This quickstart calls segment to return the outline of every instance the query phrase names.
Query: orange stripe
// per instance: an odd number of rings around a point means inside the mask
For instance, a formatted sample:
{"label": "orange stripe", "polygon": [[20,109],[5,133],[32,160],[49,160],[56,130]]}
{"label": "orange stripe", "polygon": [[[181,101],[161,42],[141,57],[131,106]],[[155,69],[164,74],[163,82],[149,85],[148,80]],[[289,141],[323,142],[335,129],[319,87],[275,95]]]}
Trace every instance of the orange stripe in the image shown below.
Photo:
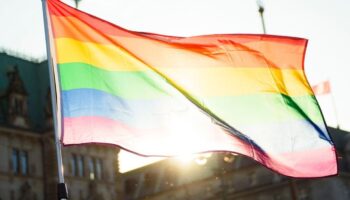
{"label": "orange stripe", "polygon": [[[70,38],[84,42],[104,44],[119,46],[136,55],[143,55],[139,57],[141,58],[146,56],[145,60],[149,60],[158,63],[162,60],[173,61],[178,64],[181,59],[195,60],[199,64],[205,62],[219,61],[221,65],[229,65],[232,67],[266,67],[296,69],[303,69],[303,54],[306,46],[296,45],[292,45],[287,43],[271,41],[264,37],[258,41],[248,41],[249,35],[246,37],[244,45],[238,42],[235,35],[202,36],[196,37],[179,39],[169,42],[158,40],[145,37],[141,34],[129,34],[129,36],[117,33],[113,35],[104,34],[86,24],[74,17],[64,17],[52,16],[53,30],[55,38]],[[243,36],[237,37],[241,39]],[[270,62],[271,59],[275,62]]]}

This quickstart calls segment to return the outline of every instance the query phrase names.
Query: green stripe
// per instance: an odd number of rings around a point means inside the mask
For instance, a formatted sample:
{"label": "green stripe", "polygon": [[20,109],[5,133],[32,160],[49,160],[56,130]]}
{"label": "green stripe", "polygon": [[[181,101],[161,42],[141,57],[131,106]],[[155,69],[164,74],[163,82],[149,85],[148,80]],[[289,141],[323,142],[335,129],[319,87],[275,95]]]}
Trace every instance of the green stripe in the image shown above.
{"label": "green stripe", "polygon": [[165,80],[151,70],[139,72],[122,71],[116,72],[108,71],[83,63],[67,63],[63,64],[59,64],[59,68],[61,81],[61,89],[64,91],[81,88],[88,88],[100,90],[126,99],[150,99],[161,98],[168,95],[167,91],[171,91],[170,85],[166,83]]}
{"label": "green stripe", "polygon": [[[314,96],[301,96],[291,97],[279,94],[258,94],[254,95],[235,96],[213,97],[196,97],[201,104],[200,106],[206,108],[228,123],[233,125],[241,125],[271,122],[279,122],[293,120],[302,120],[309,119],[317,123],[323,122],[321,114]],[[124,99],[144,100],[151,99],[167,98],[173,96],[168,92],[174,90],[165,80],[155,73],[151,71],[135,72],[126,71],[112,72],[97,68],[87,64],[79,63],[68,63],[59,65],[61,80],[61,86],[64,91],[75,89],[86,88],[101,90]]]}
{"label": "green stripe", "polygon": [[208,107],[221,118],[226,120],[226,122],[232,124],[233,126],[238,125],[245,125],[250,124],[284,122],[294,120],[302,120],[309,119],[315,123],[323,123],[322,115],[317,105],[316,97],[312,96],[304,96],[290,97],[285,95],[273,94],[259,94],[257,95],[236,96],[230,97],[210,97],[205,100],[205,106]]}

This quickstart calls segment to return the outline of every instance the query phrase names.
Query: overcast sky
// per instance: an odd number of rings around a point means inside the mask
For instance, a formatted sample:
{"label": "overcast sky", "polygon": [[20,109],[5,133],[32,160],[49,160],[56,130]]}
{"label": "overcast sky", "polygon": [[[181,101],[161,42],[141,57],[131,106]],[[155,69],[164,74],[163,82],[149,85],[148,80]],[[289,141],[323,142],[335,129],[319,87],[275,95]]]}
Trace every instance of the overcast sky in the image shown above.
{"label": "overcast sky", "polygon": [[[320,103],[327,122],[331,126],[337,126],[334,109],[336,108],[341,128],[350,130],[350,89],[350,65],[349,61],[350,57],[350,0],[264,0],[267,34],[295,36],[309,39],[309,43],[305,61],[305,70],[311,85],[327,79],[331,81],[332,94],[318,97]],[[94,15],[131,30],[172,35],[186,36],[216,33],[261,33],[262,29],[257,5],[255,0],[97,0],[82,0],[79,8]],[[0,0],[0,49],[6,49],[36,58],[45,59],[45,50],[44,33],[42,17],[41,0]],[[332,104],[332,95],[335,100]],[[69,0],[63,2],[73,3]]]}

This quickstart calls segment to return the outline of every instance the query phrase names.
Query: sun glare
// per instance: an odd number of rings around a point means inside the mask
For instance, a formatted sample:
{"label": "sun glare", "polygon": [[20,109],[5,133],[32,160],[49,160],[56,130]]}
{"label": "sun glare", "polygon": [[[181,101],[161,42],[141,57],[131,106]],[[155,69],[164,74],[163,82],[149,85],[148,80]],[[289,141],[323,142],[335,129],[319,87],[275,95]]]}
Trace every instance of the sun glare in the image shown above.
{"label": "sun glare", "polygon": [[188,165],[190,164],[195,160],[196,156],[197,155],[191,154],[187,154],[189,155],[184,155],[175,157],[174,161],[175,161],[180,164],[183,165]]}
{"label": "sun glare", "polygon": [[[208,139],[207,135],[209,130],[207,125],[212,123],[210,119],[198,112],[198,108],[194,107],[192,104],[188,104],[185,112],[179,116],[179,112],[175,113],[168,113],[167,118],[163,125],[164,126],[168,136],[163,142],[152,146],[147,146],[148,150],[152,152],[168,152],[168,155],[174,155],[174,164],[178,163],[180,165],[184,167],[192,164],[201,165],[205,165],[211,154],[198,154],[204,149],[206,149],[208,143]],[[147,158],[134,155],[122,151],[123,156],[123,160],[121,161],[120,170],[124,172],[150,164],[165,159],[163,158]]]}

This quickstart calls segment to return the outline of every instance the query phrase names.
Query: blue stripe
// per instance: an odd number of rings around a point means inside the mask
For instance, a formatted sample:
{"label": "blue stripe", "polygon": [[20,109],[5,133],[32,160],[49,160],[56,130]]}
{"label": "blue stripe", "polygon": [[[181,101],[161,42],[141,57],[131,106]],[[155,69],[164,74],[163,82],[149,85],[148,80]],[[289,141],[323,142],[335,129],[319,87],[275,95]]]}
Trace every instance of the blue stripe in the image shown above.
{"label": "blue stripe", "polygon": [[120,121],[126,124],[141,128],[149,128],[159,126],[159,121],[170,116],[175,117],[175,116],[179,117],[189,111],[188,106],[183,102],[173,97],[165,97],[160,99],[144,100],[126,99],[95,89],[73,89],[75,90],[62,91],[63,117],[70,117],[93,116],[99,116]]}

